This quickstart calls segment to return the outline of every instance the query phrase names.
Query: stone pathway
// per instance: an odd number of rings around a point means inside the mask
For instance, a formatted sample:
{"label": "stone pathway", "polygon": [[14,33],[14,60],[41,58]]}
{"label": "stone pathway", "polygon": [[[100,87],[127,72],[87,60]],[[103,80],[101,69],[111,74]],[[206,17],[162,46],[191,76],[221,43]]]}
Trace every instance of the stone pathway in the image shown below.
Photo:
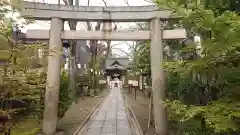
{"label": "stone pathway", "polygon": [[112,88],[110,91],[109,95],[108,95],[99,109],[97,109],[95,115],[90,118],[90,123],[88,127],[86,129],[81,135],[132,135],[130,127],[125,109],[124,103],[121,91],[120,92],[120,88]]}

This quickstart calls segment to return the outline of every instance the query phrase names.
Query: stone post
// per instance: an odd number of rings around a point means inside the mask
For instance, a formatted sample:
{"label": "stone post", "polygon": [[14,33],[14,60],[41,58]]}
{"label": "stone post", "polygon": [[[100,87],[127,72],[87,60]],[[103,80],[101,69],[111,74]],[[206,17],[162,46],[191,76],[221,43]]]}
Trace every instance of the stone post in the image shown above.
{"label": "stone post", "polygon": [[123,74],[122,79],[122,81],[121,79],[123,86],[125,83],[125,76]]}
{"label": "stone post", "polygon": [[107,76],[107,83],[109,87],[110,85],[110,76]]}
{"label": "stone post", "polygon": [[58,108],[59,93],[60,83],[60,65],[62,53],[62,48],[61,31],[62,31],[64,27],[63,22],[64,21],[58,18],[52,18],[51,21],[50,35],[49,46],[48,65],[47,70],[46,92],[45,90],[44,112],[43,125],[43,135],[54,135],[56,131],[57,116]]}
{"label": "stone post", "polygon": [[143,90],[142,85],[143,81],[142,83],[142,75],[140,73],[139,78],[139,89],[142,90]]}
{"label": "stone post", "polygon": [[151,21],[150,25],[151,33],[150,54],[151,62],[151,71],[152,83],[153,101],[154,113],[155,131],[157,135],[166,135],[167,133],[167,117],[166,110],[163,103],[164,103],[165,98],[164,77],[163,48],[162,40],[163,34],[163,28],[161,23],[162,23],[159,18],[157,18],[152,20]]}

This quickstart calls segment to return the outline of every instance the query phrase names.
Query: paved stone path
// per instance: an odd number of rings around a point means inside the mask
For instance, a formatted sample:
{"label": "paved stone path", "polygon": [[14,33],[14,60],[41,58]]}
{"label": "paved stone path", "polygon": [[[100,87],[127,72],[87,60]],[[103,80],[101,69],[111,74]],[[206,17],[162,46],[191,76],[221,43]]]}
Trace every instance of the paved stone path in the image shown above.
{"label": "paved stone path", "polygon": [[123,100],[122,94],[120,90],[120,88],[112,88],[109,94],[103,102],[103,104],[99,108],[95,114],[91,119],[90,117],[90,124],[86,129],[83,135],[132,135],[129,123],[127,117]]}

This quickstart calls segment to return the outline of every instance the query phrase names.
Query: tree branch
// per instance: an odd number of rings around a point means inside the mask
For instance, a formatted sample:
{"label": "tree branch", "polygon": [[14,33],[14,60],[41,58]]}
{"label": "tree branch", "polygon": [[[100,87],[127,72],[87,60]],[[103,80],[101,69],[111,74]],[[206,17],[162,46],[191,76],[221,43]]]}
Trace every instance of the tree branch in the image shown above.
{"label": "tree branch", "polygon": [[130,56],[132,55],[130,54],[127,52],[126,52],[120,48],[114,48],[112,49],[118,50],[122,52],[128,56],[128,57],[132,58],[134,56]]}
{"label": "tree branch", "polygon": [[107,2],[104,0],[102,0],[102,1],[107,8]]}

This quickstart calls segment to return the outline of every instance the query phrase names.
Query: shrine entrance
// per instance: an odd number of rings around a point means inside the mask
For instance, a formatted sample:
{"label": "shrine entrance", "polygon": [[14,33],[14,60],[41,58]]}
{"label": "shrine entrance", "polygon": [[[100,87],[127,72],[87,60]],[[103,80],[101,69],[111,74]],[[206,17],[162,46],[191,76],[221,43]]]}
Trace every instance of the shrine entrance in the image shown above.
{"label": "shrine entrance", "polygon": [[[60,69],[62,45],[62,39],[73,40],[107,40],[128,41],[149,40],[151,41],[150,46],[151,68],[153,103],[155,132],[158,134],[165,135],[167,131],[167,126],[166,111],[164,103],[166,97],[165,93],[163,55],[163,39],[181,39],[186,38],[186,33],[185,29],[164,30],[164,21],[174,18],[176,19],[180,17],[173,17],[170,11],[163,10],[156,6],[142,6],[126,7],[122,6],[116,7],[96,7],[98,6],[81,7],[69,5],[63,5],[27,2],[22,2],[21,17],[39,20],[51,20],[51,26],[50,30],[31,30],[26,32],[26,38],[35,39],[49,39],[49,50],[48,65],[47,82],[45,94],[44,116],[43,127],[43,133],[46,135],[53,135],[56,131],[57,116],[59,92],[60,82],[59,84],[60,76]],[[110,29],[109,31],[94,31],[64,30],[64,21],[71,20],[89,22],[100,22],[109,24],[115,22],[145,22],[149,23],[149,30],[139,31],[114,31]],[[113,64],[113,62],[107,65],[106,70],[110,73],[116,71],[122,68],[123,74],[126,70],[121,65],[121,61],[120,64]]]}
{"label": "shrine entrance", "polygon": [[115,78],[118,78],[120,81],[125,82],[125,77],[126,73],[129,68],[129,59],[127,58],[119,58],[109,57],[111,58],[107,58],[105,65],[105,72],[108,79],[109,77],[111,81],[112,80]]}

